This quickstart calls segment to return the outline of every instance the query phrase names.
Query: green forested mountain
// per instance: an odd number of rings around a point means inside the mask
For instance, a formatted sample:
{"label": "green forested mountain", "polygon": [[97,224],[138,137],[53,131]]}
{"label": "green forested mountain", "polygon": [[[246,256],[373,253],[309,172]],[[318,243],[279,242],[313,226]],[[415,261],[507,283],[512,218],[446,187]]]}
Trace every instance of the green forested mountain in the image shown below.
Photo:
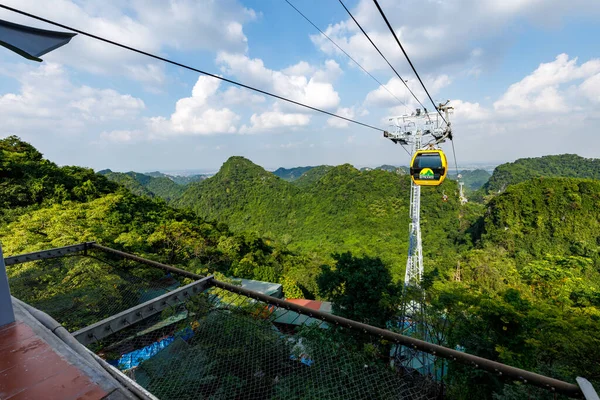
{"label": "green forested mountain", "polygon": [[180,185],[186,185],[193,182],[197,182],[207,178],[209,175],[199,174],[189,175],[185,176],[181,175],[172,175],[163,173],[158,171],[145,173],[143,174],[153,177],[165,177]]}
{"label": "green forested mountain", "polygon": [[[296,272],[299,266],[308,269],[315,267],[310,260],[270,246],[258,236],[233,234],[226,225],[208,222],[190,212],[169,207],[162,199],[139,196],[88,169],[73,167],[59,167],[43,158],[35,148],[15,137],[1,139],[2,159],[0,173],[3,178],[0,195],[3,201],[0,206],[4,217],[0,222],[0,236],[5,256],[87,241],[92,241],[139,254],[200,273],[221,273],[231,276],[254,278],[283,283],[290,294],[300,291],[289,274],[295,274],[309,284],[315,280]],[[30,263],[9,267],[8,274],[12,281],[39,282],[40,289],[28,286],[19,289],[25,300],[37,304],[52,299],[52,307],[71,307],[73,295],[78,297],[95,287],[117,288],[122,282],[118,276],[102,274],[108,267],[92,259],[75,259],[51,260],[52,268],[45,271],[45,263]],[[65,279],[72,279],[68,291],[64,289]],[[93,308],[94,304],[83,304],[83,310]],[[87,298],[92,303],[99,299]]]}
{"label": "green forested mountain", "polygon": [[566,177],[583,178],[600,179],[600,159],[588,159],[572,154],[564,154],[562,155],[552,155],[535,158],[524,158],[511,163],[506,163],[496,167],[488,182],[482,188],[488,193],[497,193],[503,191],[510,185],[514,184],[538,177]]}
{"label": "green forested mountain", "polygon": [[488,210],[484,218],[483,243],[490,242],[505,249],[512,255],[520,259],[529,260],[543,258],[546,254],[583,256],[596,259],[600,242],[600,180],[592,180],[569,178],[537,178],[507,187],[505,192],[490,201]]}
{"label": "green forested mountain", "polygon": [[14,136],[10,136],[0,141],[0,217],[5,218],[11,215],[17,215],[26,207],[49,205],[66,201],[88,201],[117,190],[117,185],[108,181],[105,177],[95,174],[93,170],[85,168],[71,166],[59,167],[55,164],[45,159],[39,151],[29,144]]}
{"label": "green forested mountain", "polygon": [[[329,255],[336,251],[351,251],[380,257],[394,269],[396,278],[403,277],[406,251],[408,247],[406,230],[398,227],[408,227],[408,195],[410,178],[382,170],[360,171],[347,164],[335,167],[317,167],[305,173],[295,184],[284,181],[244,158],[232,156],[214,177],[190,186],[174,204],[179,207],[190,208],[203,217],[228,223],[234,231],[253,231],[293,250],[314,254],[323,260],[330,260]],[[478,205],[469,205],[467,209],[459,210],[458,203],[453,195],[447,203],[442,201],[442,192],[452,193],[456,191],[455,183],[449,181],[439,188],[427,188],[423,189],[423,227],[426,254],[436,254],[441,258],[466,243],[463,239],[470,218],[474,218]]]}
{"label": "green forested mountain", "polygon": [[[467,190],[474,191],[479,189],[485,185],[491,177],[490,173],[486,171],[481,169],[475,170],[464,170],[460,172],[460,174]],[[449,173],[449,179],[456,179],[456,173]]]}
{"label": "green forested mountain", "polygon": [[110,180],[122,185],[128,189],[133,193],[137,195],[144,195],[152,197],[158,197],[169,201],[179,197],[184,192],[184,187],[175,182],[168,177],[164,176],[155,177],[144,174],[133,172],[121,173],[108,170],[99,171]]}
{"label": "green forested mountain", "polygon": [[309,186],[315,183],[330,171],[334,167],[330,166],[322,165],[313,168],[307,171],[303,174],[297,179],[292,182],[299,187],[304,187]]}
{"label": "green forested mountain", "polygon": [[398,167],[391,165],[389,165],[385,164],[375,168],[370,168],[366,167],[359,169],[362,171],[367,171],[375,169],[376,170],[382,170],[396,173],[400,175],[404,175],[409,173],[409,171],[408,167]]}
{"label": "green forested mountain", "polygon": [[273,174],[287,181],[294,181],[298,179],[305,173],[315,167],[309,166],[304,167],[297,167],[288,169],[281,167],[274,171]]}
{"label": "green forested mountain", "polygon": [[[338,301],[337,312],[382,325],[398,309],[407,248],[409,177],[381,170],[359,171],[349,165],[314,168],[292,184],[241,157],[231,157],[214,177],[190,185],[172,207],[157,197],[139,196],[87,168],[59,167],[44,158],[36,149],[14,137],[1,139],[0,236],[5,256],[90,240],[200,273],[214,273],[283,283],[285,294]],[[502,193],[491,196],[486,204],[458,205],[455,182],[448,180],[440,187],[422,189],[422,220],[425,274],[419,299],[426,298],[428,327],[446,333],[440,343],[450,347],[463,346],[470,353],[572,382],[576,376],[584,376],[597,385],[600,381],[600,180],[543,176],[508,185]],[[72,310],[74,329],[89,324],[89,311],[99,302],[95,289],[103,288],[117,304],[123,302],[128,282],[95,258],[68,258],[9,266],[8,271],[14,293],[29,303],[53,310]],[[497,377],[452,365],[446,380],[449,399],[528,399],[526,385],[506,385]],[[124,175],[144,188],[138,179],[148,184],[144,177]],[[449,202],[442,202],[442,193],[449,194]],[[580,174],[592,173],[584,168]]]}

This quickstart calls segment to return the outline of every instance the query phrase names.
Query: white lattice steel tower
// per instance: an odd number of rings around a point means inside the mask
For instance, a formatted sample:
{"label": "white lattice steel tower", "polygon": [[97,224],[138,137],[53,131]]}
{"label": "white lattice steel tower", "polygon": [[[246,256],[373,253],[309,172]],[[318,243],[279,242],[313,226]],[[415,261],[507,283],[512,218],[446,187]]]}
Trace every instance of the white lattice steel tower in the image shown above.
{"label": "white lattice steel tower", "polygon": [[[441,143],[452,134],[449,125],[443,127],[438,113],[423,113],[418,109],[413,114],[389,118],[392,132],[385,132],[384,136],[395,143],[409,147],[411,158],[417,150],[427,146]],[[420,224],[421,187],[413,183],[411,178],[410,202],[409,211],[410,218],[409,231],[409,245],[404,284],[405,290],[411,287],[420,287],[423,274],[423,263],[422,244]],[[427,341],[431,340],[423,316],[425,310],[423,300],[413,299],[406,297],[401,307],[401,317],[399,321],[399,327],[402,334],[409,335]],[[395,346],[393,358],[399,367],[412,371],[418,371],[423,374],[432,374],[435,370],[435,357],[412,348],[403,346]],[[448,107],[440,105],[440,109],[446,112],[446,120],[448,121]]]}
{"label": "white lattice steel tower", "polygon": [[[396,143],[409,148],[411,157],[418,150],[424,147],[423,140],[431,139],[424,144],[439,143],[445,139],[445,131],[437,113],[425,113],[417,109],[413,114],[388,118],[394,132],[387,132],[383,135]],[[419,286],[423,275],[423,261],[420,222],[420,197],[421,187],[414,184],[411,179],[410,204],[409,213],[411,221],[409,227],[409,245],[404,282],[406,286],[411,285]]]}

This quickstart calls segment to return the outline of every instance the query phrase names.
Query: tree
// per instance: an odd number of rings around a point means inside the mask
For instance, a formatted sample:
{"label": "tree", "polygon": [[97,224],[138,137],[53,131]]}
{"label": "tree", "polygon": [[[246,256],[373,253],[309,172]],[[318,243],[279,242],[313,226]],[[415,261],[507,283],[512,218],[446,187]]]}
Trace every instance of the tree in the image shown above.
{"label": "tree", "polygon": [[333,302],[333,312],[344,317],[376,326],[383,327],[393,316],[396,312],[400,293],[399,287],[393,283],[390,272],[379,258],[366,257],[355,257],[349,252],[341,254],[333,254],[332,256],[336,262],[335,269],[325,264],[321,268],[321,273],[317,279],[320,294]]}

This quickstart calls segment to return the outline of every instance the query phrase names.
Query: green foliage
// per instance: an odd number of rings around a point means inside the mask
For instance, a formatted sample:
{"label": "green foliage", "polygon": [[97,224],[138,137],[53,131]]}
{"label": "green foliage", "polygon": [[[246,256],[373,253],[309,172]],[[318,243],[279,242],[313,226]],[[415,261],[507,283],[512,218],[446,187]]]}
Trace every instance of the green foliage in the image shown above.
{"label": "green foliage", "polygon": [[522,264],[550,253],[558,255],[572,254],[597,259],[600,233],[600,181],[569,178],[538,178],[511,186],[503,193],[492,199],[488,205],[488,211],[485,216],[481,239],[483,243],[503,247]]}
{"label": "green foliage", "polygon": [[0,209],[3,215],[18,215],[14,211],[27,207],[45,205],[67,201],[86,201],[94,199],[115,190],[117,186],[90,169],[70,166],[61,167],[43,158],[42,154],[29,144],[22,141],[16,136],[10,136],[0,140]]}
{"label": "green foliage", "polygon": [[399,286],[393,283],[390,273],[380,259],[367,257],[353,257],[349,252],[342,254],[334,254],[333,258],[337,261],[334,269],[326,265],[322,266],[322,272],[317,279],[320,294],[333,301],[333,312],[344,317],[379,327],[385,327],[387,322],[396,314],[398,307]]}
{"label": "green foliage", "polygon": [[[409,168],[404,166],[398,167],[391,165],[390,165],[385,164],[378,167],[374,168],[375,170],[382,170],[395,173],[399,175],[407,175],[409,172]],[[359,170],[362,171],[369,171],[374,169],[368,167],[364,167]]]}
{"label": "green foliage", "polygon": [[541,177],[564,177],[583,178],[600,179],[600,159],[588,159],[572,154],[565,154],[561,155],[551,155],[538,158],[528,158],[520,159],[512,163],[503,164],[497,167],[487,183],[483,188],[487,193],[496,193],[504,191],[508,186],[534,178]]}
{"label": "green foliage", "polygon": [[[492,175],[485,170],[479,169],[470,171],[466,170],[461,171],[460,174],[462,176],[461,181],[465,184],[464,188],[471,192],[478,190],[486,184]],[[456,174],[449,174],[449,179],[456,179]]]}
{"label": "green foliage", "polygon": [[[192,209],[201,217],[225,222],[236,232],[251,231],[269,238],[277,245],[308,255],[320,264],[332,261],[330,253],[350,251],[356,254],[380,257],[391,269],[393,279],[400,280],[404,275],[405,257],[408,247],[407,234],[398,228],[409,224],[408,203],[409,177],[382,170],[359,171],[349,165],[334,167],[314,167],[293,183],[288,183],[242,157],[231,157],[215,176],[199,183],[190,185],[181,198],[174,202],[175,206]],[[422,214],[425,255],[436,255],[436,262],[455,258],[457,248],[469,247],[468,224],[463,221],[456,194],[456,183],[448,181],[438,188],[423,188],[423,210]],[[451,196],[448,202],[441,201],[443,191]],[[318,179],[313,180],[307,175],[319,173]]]}
{"label": "green foliage", "polygon": [[273,174],[287,181],[295,181],[308,171],[315,167],[310,166],[305,167],[298,167],[286,169],[281,167],[274,171]]}
{"label": "green foliage", "polygon": [[183,186],[175,182],[167,176],[159,176],[155,177],[135,172],[120,173],[107,170],[101,172],[110,180],[117,183],[128,189],[133,193],[137,195],[145,195],[151,197],[158,197],[170,201],[176,199],[185,191]]}
{"label": "green foliage", "polygon": [[[407,244],[409,178],[386,170],[359,171],[349,165],[313,168],[290,184],[241,157],[230,158],[215,177],[189,185],[175,203],[180,209],[169,207],[161,197],[170,198],[175,183],[139,174],[112,175],[119,183],[144,196],[138,196],[86,168],[55,166],[30,145],[13,136],[0,141],[0,235],[6,256],[91,240],[202,274],[214,273],[223,281],[227,275],[282,283],[287,298],[313,298],[318,295],[333,301],[335,313],[380,326],[397,314],[398,281],[403,278]],[[600,216],[600,184],[599,180],[550,177],[554,175],[598,177],[598,161],[566,155],[524,160],[498,167],[484,190],[495,193],[486,204],[458,205],[455,182],[448,180],[439,188],[422,188],[422,225],[426,274],[425,293],[431,326],[445,333],[443,344],[464,346],[468,352],[569,381],[580,375],[600,383]],[[47,311],[69,313],[68,326],[76,329],[108,315],[99,303],[108,296],[117,307],[130,307],[139,288],[128,277],[92,259],[70,258],[11,266],[7,269],[15,295]],[[522,389],[508,389],[500,379],[453,364],[448,373],[449,393],[456,398],[516,398]],[[240,371],[217,386],[242,394],[247,373],[240,363]],[[298,396],[283,378],[277,388],[282,396]],[[157,279],[134,269],[131,273],[142,280]],[[213,385],[214,372],[198,385]],[[450,196],[448,203],[441,201],[444,192]],[[270,343],[266,336],[256,343]],[[236,327],[222,327],[235,333]]]}
{"label": "green foliage", "polygon": [[163,173],[156,171],[147,173],[144,174],[153,177],[163,177],[168,178],[179,185],[183,185],[184,186],[194,182],[197,182],[207,178],[210,175],[199,174],[189,175],[183,176],[185,175],[172,175]]}
{"label": "green foliage", "polygon": [[304,188],[316,183],[318,181],[330,171],[334,167],[325,165],[314,167],[307,171],[303,174],[297,179],[292,182],[297,186]]}

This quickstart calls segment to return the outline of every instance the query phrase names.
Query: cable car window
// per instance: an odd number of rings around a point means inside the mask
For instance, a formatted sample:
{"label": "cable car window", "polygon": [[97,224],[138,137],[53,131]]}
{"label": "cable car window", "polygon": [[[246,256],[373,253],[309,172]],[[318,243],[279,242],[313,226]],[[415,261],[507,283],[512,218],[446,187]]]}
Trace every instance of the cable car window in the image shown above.
{"label": "cable car window", "polygon": [[418,155],[416,160],[418,165],[417,168],[429,168],[433,169],[442,168],[442,161],[440,156],[436,154],[421,154],[423,155]]}

